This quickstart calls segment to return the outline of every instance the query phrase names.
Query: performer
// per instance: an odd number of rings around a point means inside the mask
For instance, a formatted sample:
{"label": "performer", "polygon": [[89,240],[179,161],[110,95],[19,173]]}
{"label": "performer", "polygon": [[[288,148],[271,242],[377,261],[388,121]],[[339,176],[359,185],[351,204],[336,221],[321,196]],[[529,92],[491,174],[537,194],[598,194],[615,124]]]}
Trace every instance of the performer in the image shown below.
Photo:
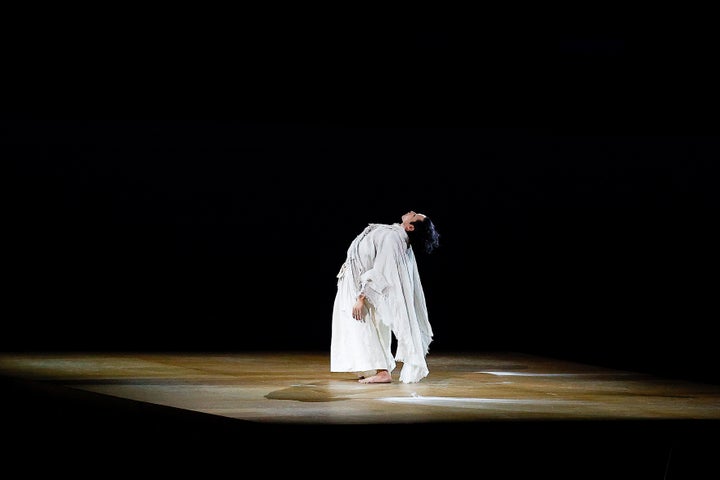
{"label": "performer", "polygon": [[[439,235],[431,219],[425,215],[411,211],[401,216],[401,223],[385,224],[371,223],[354,239],[347,250],[346,259],[338,274],[337,292],[335,297],[332,318],[331,353],[330,372],[352,372],[358,375],[360,384],[391,383],[396,362],[404,363],[398,379],[404,383],[417,383],[429,374],[426,358],[433,336],[413,246],[429,254],[439,246]],[[394,356],[391,347],[393,335],[398,342]]]}

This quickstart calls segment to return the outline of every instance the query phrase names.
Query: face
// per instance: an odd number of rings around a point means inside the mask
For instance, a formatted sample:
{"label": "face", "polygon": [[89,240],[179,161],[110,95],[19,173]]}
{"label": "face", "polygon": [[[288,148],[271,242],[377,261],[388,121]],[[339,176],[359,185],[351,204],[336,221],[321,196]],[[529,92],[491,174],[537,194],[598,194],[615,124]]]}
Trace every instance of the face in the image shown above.
{"label": "face", "polygon": [[402,221],[402,225],[406,231],[414,231],[415,227],[412,222],[420,221],[424,221],[426,217],[425,215],[417,213],[412,210],[401,217]]}

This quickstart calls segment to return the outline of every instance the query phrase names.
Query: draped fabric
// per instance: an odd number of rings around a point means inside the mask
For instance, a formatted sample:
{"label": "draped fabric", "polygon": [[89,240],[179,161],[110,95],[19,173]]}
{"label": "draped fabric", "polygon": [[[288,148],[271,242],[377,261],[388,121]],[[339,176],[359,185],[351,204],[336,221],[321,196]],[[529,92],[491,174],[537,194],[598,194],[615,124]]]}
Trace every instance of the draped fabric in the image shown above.
{"label": "draped fabric", "polygon": [[[413,250],[409,245],[407,234],[401,224],[370,224],[352,242],[347,251],[346,259],[338,274],[337,291],[333,308],[331,346],[331,371],[360,373],[383,369],[393,372],[399,361],[403,363],[399,378],[401,382],[410,383],[418,382],[429,374],[425,358],[428,352],[433,334],[428,318],[425,298]],[[355,320],[352,316],[352,308],[361,292],[366,296],[364,321]],[[393,336],[397,342],[394,356],[392,352]]]}

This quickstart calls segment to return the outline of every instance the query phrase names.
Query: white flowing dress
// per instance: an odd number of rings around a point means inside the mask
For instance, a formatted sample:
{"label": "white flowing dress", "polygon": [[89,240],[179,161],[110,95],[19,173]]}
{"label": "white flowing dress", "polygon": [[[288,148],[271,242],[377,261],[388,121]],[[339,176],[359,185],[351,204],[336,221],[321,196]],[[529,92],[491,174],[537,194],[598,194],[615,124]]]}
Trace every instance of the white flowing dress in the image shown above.
{"label": "white flowing dress", "polygon": [[[368,374],[373,371],[383,369],[393,372],[398,361],[403,363],[399,379],[404,383],[418,382],[429,374],[426,358],[433,335],[429,321],[425,298],[413,251],[408,242],[407,234],[401,224],[370,224],[353,241],[347,251],[346,259],[338,274],[337,291],[333,308],[331,346],[331,372],[351,372],[359,374]],[[352,318],[352,308],[361,292],[366,295],[364,322]],[[392,342],[393,336],[397,339],[396,352],[392,354]]]}

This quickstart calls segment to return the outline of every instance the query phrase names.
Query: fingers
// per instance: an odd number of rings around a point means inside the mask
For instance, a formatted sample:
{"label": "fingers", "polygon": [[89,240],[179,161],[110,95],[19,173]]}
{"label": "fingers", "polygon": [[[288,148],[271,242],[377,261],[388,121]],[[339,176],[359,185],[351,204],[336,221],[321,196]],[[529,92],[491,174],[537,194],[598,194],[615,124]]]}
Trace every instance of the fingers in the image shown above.
{"label": "fingers", "polygon": [[362,321],[363,321],[363,310],[364,310],[362,302],[359,301],[353,306],[352,311],[352,316],[355,320]]}

